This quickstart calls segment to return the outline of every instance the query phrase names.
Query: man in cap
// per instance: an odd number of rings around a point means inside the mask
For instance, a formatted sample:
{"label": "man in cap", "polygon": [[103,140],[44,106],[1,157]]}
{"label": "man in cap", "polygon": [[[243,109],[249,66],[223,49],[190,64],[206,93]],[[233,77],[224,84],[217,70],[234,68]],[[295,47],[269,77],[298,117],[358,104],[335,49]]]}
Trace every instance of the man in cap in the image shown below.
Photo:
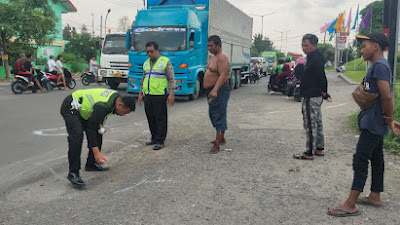
{"label": "man in cap", "polygon": [[[370,60],[373,64],[369,69],[363,81],[363,91],[372,94],[376,94],[377,98],[371,102],[371,106],[362,109],[358,117],[358,124],[360,131],[360,136],[353,159],[353,167],[354,175],[353,182],[349,196],[343,205],[328,209],[328,214],[332,216],[337,216],[341,217],[359,215],[360,213],[356,208],[356,204],[363,204],[375,206],[379,206],[383,203],[380,198],[380,193],[383,192],[384,167],[383,144],[383,136],[388,132],[390,127],[395,135],[400,135],[399,128],[400,124],[393,119],[394,100],[391,88],[391,72],[390,67],[383,54],[386,47],[388,47],[389,43],[385,35],[379,32],[372,32],[366,36],[356,35],[357,40],[362,43],[362,55],[365,60]],[[368,173],[368,167],[369,161],[371,161],[372,173],[371,192],[368,196],[360,198],[359,197],[364,188]],[[356,102],[361,106],[357,99],[355,98]]]}

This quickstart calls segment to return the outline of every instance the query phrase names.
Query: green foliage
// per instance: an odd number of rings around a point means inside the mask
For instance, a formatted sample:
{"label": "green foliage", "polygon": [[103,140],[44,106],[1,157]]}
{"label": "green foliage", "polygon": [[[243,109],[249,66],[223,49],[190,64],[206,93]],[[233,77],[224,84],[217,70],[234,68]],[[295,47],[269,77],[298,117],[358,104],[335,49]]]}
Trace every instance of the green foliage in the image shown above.
{"label": "green foliage", "polygon": [[97,55],[96,45],[97,47],[99,40],[98,38],[92,38],[90,34],[88,33],[84,33],[80,34],[77,34],[72,36],[70,40],[70,43],[66,45],[65,53],[71,53],[81,58],[82,58],[88,62],[92,57]]}
{"label": "green foliage", "polygon": [[274,50],[273,43],[268,39],[270,38],[265,37],[264,38],[262,34],[257,34],[253,36],[253,40],[254,38],[251,50],[251,56],[254,57],[260,56],[263,51],[272,51]]}
{"label": "green foliage", "polygon": [[[381,32],[383,28],[384,1],[375,1],[366,6],[365,8],[360,11],[360,13],[363,17],[366,14],[370,6],[372,7],[372,28],[371,30],[374,31]],[[370,29],[368,26],[368,28],[362,29],[359,32],[359,34],[364,35],[370,33]]]}
{"label": "green foliage", "polygon": [[49,59],[45,58],[41,57],[43,58],[38,58],[34,61],[35,63],[35,65],[46,65],[48,60]]}
{"label": "green foliage", "polygon": [[321,52],[323,55],[326,62],[329,61],[333,62],[334,60],[335,52],[334,48],[331,44],[325,43],[327,44],[318,44],[317,47]]}
{"label": "green foliage", "polygon": [[359,83],[360,82],[362,81],[366,74],[366,71],[347,71],[343,74],[348,77],[352,80]]}
{"label": "green foliage", "polygon": [[277,50],[276,53],[277,51],[277,59],[285,59],[286,58],[284,53]]}
{"label": "green foliage", "polygon": [[63,62],[69,65],[65,65],[69,68],[70,68],[73,73],[80,72],[84,69],[82,65],[86,63],[88,63],[83,58],[78,55],[71,53],[67,53],[65,52],[62,54],[63,58]]}
{"label": "green foliage", "polygon": [[346,71],[366,71],[366,63],[362,57],[355,59],[355,68],[354,66],[354,62],[353,60],[346,63],[345,64]]}

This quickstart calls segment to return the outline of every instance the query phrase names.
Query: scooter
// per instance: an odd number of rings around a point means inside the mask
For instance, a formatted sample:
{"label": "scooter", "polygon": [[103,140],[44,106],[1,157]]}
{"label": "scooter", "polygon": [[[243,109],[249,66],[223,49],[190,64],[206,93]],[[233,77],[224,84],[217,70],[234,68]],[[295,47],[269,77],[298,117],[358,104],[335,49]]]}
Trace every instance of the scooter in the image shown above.
{"label": "scooter", "polygon": [[[11,87],[13,93],[16,94],[21,94],[26,91],[32,91],[32,93],[36,93],[36,92],[38,88],[35,82],[33,86],[28,86],[29,82],[29,80],[27,77],[19,75],[13,75],[13,81]],[[40,70],[35,70],[37,75],[34,76],[34,79],[38,79],[41,85],[46,92],[50,91],[49,79],[46,77],[44,72]]]}
{"label": "scooter", "polygon": [[[95,76],[93,72],[89,72],[87,67],[86,70],[81,76],[81,80],[83,85],[87,86],[91,84],[89,83],[94,83],[95,81]],[[99,75],[98,77],[98,82],[100,83],[104,83],[108,84],[107,79],[102,79]]]}
{"label": "scooter", "polygon": [[[76,87],[76,83],[75,79],[72,75],[70,71],[67,69],[63,69],[63,71],[66,81],[66,86],[67,84],[68,88],[73,89]],[[52,73],[47,73],[46,76],[47,79],[49,79],[50,87],[52,90],[54,87],[58,87],[58,89],[61,89],[63,86],[63,84],[57,85],[58,76],[56,75],[50,74]]]}
{"label": "scooter", "polygon": [[250,83],[255,82],[253,83],[259,82],[260,78],[260,75],[258,70],[254,69],[250,69],[250,75],[249,79]]}
{"label": "scooter", "polygon": [[270,80],[268,84],[268,92],[274,91],[275,92],[280,92],[284,95],[287,95],[289,90],[288,91],[288,86],[287,84],[289,79],[290,81],[291,77],[292,76],[289,76],[282,80],[278,88],[274,88],[274,84],[275,80],[278,75],[279,74],[274,74],[270,76]]}

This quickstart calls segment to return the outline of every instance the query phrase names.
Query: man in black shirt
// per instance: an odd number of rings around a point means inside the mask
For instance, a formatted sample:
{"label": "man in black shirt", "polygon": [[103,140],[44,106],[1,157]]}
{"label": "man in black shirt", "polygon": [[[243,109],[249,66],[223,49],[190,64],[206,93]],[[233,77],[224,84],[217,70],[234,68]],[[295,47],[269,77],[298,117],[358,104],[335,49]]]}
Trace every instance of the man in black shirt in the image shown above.
{"label": "man in black shirt", "polygon": [[329,102],[333,101],[327,92],[328,86],[327,79],[325,73],[324,66],[325,62],[322,53],[317,48],[318,38],[312,34],[305,34],[302,40],[302,47],[305,54],[307,54],[307,61],[306,66],[302,80],[300,89],[300,93],[303,98],[302,105],[302,109],[304,125],[307,134],[306,151],[299,155],[292,155],[296,159],[312,160],[314,155],[319,156],[324,156],[324,138],[321,109],[321,105],[324,99]]}

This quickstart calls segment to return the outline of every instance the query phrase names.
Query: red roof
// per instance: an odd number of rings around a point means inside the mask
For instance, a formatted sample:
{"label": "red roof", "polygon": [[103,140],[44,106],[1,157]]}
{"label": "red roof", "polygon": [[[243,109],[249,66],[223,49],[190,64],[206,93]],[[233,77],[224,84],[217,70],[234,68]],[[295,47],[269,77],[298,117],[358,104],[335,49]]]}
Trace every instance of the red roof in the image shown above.
{"label": "red roof", "polygon": [[68,12],[77,12],[77,10],[75,6],[74,6],[70,0],[60,0],[61,4],[66,8]]}

